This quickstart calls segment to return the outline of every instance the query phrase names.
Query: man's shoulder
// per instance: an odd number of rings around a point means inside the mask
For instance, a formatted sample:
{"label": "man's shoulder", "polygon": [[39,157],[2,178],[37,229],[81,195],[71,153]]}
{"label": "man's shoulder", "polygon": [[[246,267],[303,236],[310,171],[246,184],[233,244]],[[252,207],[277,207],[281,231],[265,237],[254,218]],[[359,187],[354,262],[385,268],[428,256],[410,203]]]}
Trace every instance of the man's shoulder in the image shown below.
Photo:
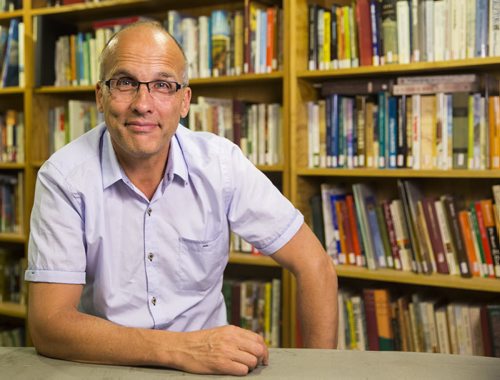
{"label": "man's shoulder", "polygon": [[106,129],[105,124],[100,124],[91,130],[63,147],[50,156],[42,168],[43,169],[50,167],[54,168],[64,177],[70,177],[77,174],[82,168],[87,171],[93,168],[100,167],[100,150],[101,138]]}

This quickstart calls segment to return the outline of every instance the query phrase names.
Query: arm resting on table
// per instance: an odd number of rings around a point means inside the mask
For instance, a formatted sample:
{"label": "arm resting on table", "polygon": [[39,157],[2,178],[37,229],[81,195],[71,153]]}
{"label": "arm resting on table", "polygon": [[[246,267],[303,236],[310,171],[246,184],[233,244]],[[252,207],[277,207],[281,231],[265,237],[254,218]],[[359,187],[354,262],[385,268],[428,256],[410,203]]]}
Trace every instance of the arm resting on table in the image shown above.
{"label": "arm resting on table", "polygon": [[83,289],[82,285],[46,283],[30,283],[28,322],[31,335],[35,347],[40,354],[51,357],[75,361],[106,364],[163,366],[194,373],[244,375],[261,363],[268,364],[268,352],[263,340],[259,335],[231,325],[212,329],[184,333],[124,327],[103,319],[79,312],[77,306]]}

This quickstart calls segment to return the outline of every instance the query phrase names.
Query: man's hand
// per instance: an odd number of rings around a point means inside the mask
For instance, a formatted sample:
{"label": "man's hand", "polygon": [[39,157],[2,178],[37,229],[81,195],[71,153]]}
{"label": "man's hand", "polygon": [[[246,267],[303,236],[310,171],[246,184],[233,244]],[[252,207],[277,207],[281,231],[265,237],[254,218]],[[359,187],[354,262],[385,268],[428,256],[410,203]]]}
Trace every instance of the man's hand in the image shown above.
{"label": "man's hand", "polygon": [[247,374],[259,365],[267,365],[269,358],[268,350],[261,336],[253,332],[234,326],[224,326],[216,328],[187,333],[186,332],[184,337],[182,347],[175,348],[182,351],[180,359],[178,363],[175,367],[188,372],[202,374],[221,374],[238,375],[242,376]]}

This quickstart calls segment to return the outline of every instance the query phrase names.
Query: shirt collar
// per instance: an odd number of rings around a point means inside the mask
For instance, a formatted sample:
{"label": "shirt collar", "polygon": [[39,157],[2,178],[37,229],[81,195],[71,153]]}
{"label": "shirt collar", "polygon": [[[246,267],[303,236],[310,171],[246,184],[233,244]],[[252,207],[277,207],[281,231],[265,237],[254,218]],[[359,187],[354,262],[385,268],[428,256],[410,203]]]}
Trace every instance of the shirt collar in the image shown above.
{"label": "shirt collar", "polygon": [[[165,176],[167,180],[164,179],[163,184],[163,191],[167,184],[177,176],[184,186],[188,184],[188,168],[178,137],[178,131],[176,134],[172,137],[169,152],[169,156],[165,172]],[[177,128],[183,128],[180,124]]]}
{"label": "shirt collar", "polygon": [[[117,158],[111,142],[109,131],[106,129],[103,135],[102,142],[102,166],[103,186],[105,189],[121,179],[125,180]],[[162,185],[162,190],[164,190],[167,184],[176,176],[182,180],[184,185],[187,185],[188,181],[188,167],[176,133],[172,138],[169,152],[169,156],[164,178]],[[183,128],[179,124],[178,128]]]}

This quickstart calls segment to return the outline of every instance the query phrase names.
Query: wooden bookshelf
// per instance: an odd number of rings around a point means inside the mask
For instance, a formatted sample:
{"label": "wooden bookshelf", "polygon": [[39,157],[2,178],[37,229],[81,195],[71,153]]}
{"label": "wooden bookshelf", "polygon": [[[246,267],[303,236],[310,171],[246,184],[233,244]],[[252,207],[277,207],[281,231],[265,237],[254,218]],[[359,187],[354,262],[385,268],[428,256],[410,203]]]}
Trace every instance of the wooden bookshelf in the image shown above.
{"label": "wooden bookshelf", "polygon": [[339,278],[351,278],[363,280],[372,280],[386,283],[403,284],[408,284],[432,287],[457,289],[495,293],[500,293],[500,281],[495,279],[481,278],[464,278],[457,276],[453,276],[436,273],[429,275],[418,274],[387,269],[369,270],[365,268],[345,265],[339,265],[336,267]]}
{"label": "wooden bookshelf", "polygon": [[229,263],[234,264],[239,264],[256,266],[273,267],[279,267],[279,265],[270,257],[259,255],[254,255],[247,253],[232,252],[229,257]]}
{"label": "wooden bookshelf", "polygon": [[16,304],[18,303],[6,302],[0,303],[0,315],[17,318],[23,319],[26,318],[27,313],[27,309],[26,305]]}
{"label": "wooden bookshelf", "polygon": [[[500,184],[500,170],[425,170],[403,169],[374,169],[358,168],[354,169],[308,168],[308,139],[306,102],[321,99],[320,89],[323,83],[328,82],[382,78],[393,79],[399,76],[422,75],[437,75],[461,73],[491,73],[497,76],[500,72],[500,57],[475,58],[434,62],[422,62],[406,64],[388,64],[380,66],[364,66],[349,68],[321,70],[308,70],[308,40],[309,34],[308,5],[313,3],[326,7],[333,4],[350,5],[350,1],[321,2],[317,1],[298,0],[291,2],[290,6],[288,31],[290,44],[286,47],[292,52],[289,63],[289,74],[286,79],[291,101],[289,108],[291,127],[290,145],[291,195],[292,202],[303,212],[308,223],[312,222],[309,200],[312,196],[320,193],[320,184],[324,183],[352,185],[354,183],[373,183],[377,195],[393,197],[397,194],[397,179],[413,179],[435,195],[446,192],[463,194],[468,201],[478,196],[491,198],[491,184]],[[419,289],[444,294],[448,288],[463,291],[473,300],[475,294],[481,294],[492,301],[500,291],[500,279],[480,278],[467,278],[440,274],[424,275],[388,269],[369,270],[365,268],[346,265],[337,265],[337,271],[341,287],[344,279],[359,285],[375,282],[378,286],[396,289],[405,285],[415,286]],[[292,316],[296,310],[295,300],[292,296],[291,303]],[[296,327],[298,321],[294,318],[291,322],[292,332]],[[292,282],[291,293],[296,292],[296,284]]]}
{"label": "wooden bookshelf", "polygon": [[[282,71],[265,74],[251,74],[210,78],[195,78],[190,80],[193,96],[248,97],[257,101],[277,101],[283,104],[283,163],[278,165],[258,165],[259,169],[269,174],[281,176],[283,193],[304,213],[307,222],[311,221],[308,201],[310,196],[318,192],[318,185],[323,182],[356,182],[375,181],[382,192],[393,193],[395,181],[400,178],[410,178],[426,183],[428,187],[446,185],[458,181],[465,186],[469,195],[483,192],[493,182],[500,182],[500,170],[427,170],[393,169],[313,169],[307,167],[307,117],[304,110],[304,102],[318,99],[318,86],[325,81],[380,77],[393,78],[401,75],[414,74],[475,73],[500,72],[500,57],[475,58],[463,60],[370,66],[345,69],[311,71],[307,69],[308,0],[288,1],[272,1],[273,4],[281,4],[284,10],[284,66]],[[24,9],[0,14],[0,21],[5,25],[11,18],[22,18],[25,24],[26,88],[0,88],[0,104],[4,101],[14,104],[25,113],[25,142],[26,164],[0,163],[0,170],[6,172],[23,171],[25,179],[24,234],[0,234],[0,243],[21,245],[27,252],[28,223],[34,191],[36,172],[48,157],[46,135],[48,127],[45,118],[49,106],[60,105],[69,98],[93,99],[94,86],[34,87],[34,66],[43,64],[35,58],[33,18],[39,16],[74,24],[78,29],[85,30],[92,21],[141,14],[162,20],[169,9],[192,10],[196,13],[217,8],[232,9],[243,8],[243,0],[232,2],[225,0],[186,0],[180,3],[174,0],[111,0],[46,8],[45,0],[24,0]],[[474,294],[485,293],[492,295],[500,291],[500,280],[477,278],[469,279],[435,274],[427,276],[388,270],[370,271],[364,268],[339,266],[337,270],[340,278],[377,281],[388,287],[396,287],[400,284],[416,285],[433,289],[460,289]],[[283,346],[294,346],[297,326],[295,297],[296,285],[289,273],[282,271],[283,285]],[[229,259],[229,264],[248,265],[256,272],[278,266],[271,258],[232,252]],[[0,303],[0,316],[12,316],[25,319],[25,306]],[[346,0],[339,0],[343,4],[351,4]]]}

